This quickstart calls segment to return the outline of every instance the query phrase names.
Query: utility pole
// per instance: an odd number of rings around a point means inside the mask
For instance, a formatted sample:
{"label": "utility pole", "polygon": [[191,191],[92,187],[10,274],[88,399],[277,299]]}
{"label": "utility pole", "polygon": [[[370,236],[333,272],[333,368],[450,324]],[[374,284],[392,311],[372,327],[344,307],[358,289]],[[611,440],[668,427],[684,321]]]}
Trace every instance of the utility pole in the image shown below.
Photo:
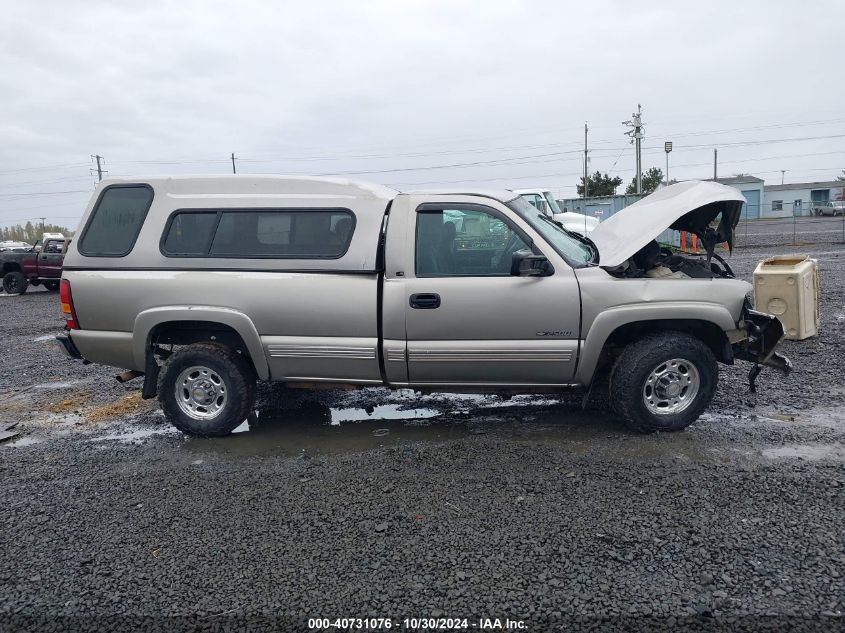
{"label": "utility pole", "polygon": [[717,160],[718,152],[717,148],[714,148],[714,153],[713,174],[713,180],[715,181],[717,178]]}
{"label": "utility pole", "polygon": [[635,143],[636,161],[636,194],[642,193],[642,172],[641,149],[641,143],[643,136],[644,125],[642,123],[642,106],[638,103],[638,111],[632,114],[632,119],[628,121],[623,122],[623,124],[632,128],[625,134],[631,137],[633,143]]}
{"label": "utility pole", "polygon": [[235,162],[236,158],[234,154],[235,153],[231,153],[231,158],[233,174],[236,174],[236,167]]}
{"label": "utility pole", "polygon": [[[588,196],[588,126],[585,121],[584,130],[585,141],[584,148],[584,180],[583,197],[586,199]],[[586,201],[585,203],[585,210],[586,208]]]}
{"label": "utility pole", "polygon": [[587,208],[588,186],[588,179],[589,175],[588,170],[588,126],[585,121],[584,130],[585,135],[584,156],[584,206],[583,210],[584,220],[584,233],[586,236],[587,230]]}
{"label": "utility pole", "polygon": [[108,173],[107,171],[103,170],[102,166],[102,162],[104,162],[104,158],[99,155],[92,155],[92,159],[96,159],[96,168],[98,179],[98,181],[102,181],[104,173]]}
{"label": "utility pole", "polygon": [[782,175],[781,184],[782,186],[784,183],[785,174],[786,170],[780,170]]}
{"label": "utility pole", "polygon": [[42,237],[45,231],[45,223],[46,217],[41,217],[40,220],[41,220],[42,228]]}

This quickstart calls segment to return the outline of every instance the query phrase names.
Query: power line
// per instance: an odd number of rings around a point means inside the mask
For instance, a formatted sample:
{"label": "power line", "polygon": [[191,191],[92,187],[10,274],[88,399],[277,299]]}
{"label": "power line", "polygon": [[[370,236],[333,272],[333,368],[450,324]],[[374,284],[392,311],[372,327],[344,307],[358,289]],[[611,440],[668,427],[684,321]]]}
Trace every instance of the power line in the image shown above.
{"label": "power line", "polygon": [[74,164],[57,165],[22,168],[0,171],[0,175],[7,174],[13,174],[34,171],[44,171],[84,167],[87,165],[85,164],[76,163]]}

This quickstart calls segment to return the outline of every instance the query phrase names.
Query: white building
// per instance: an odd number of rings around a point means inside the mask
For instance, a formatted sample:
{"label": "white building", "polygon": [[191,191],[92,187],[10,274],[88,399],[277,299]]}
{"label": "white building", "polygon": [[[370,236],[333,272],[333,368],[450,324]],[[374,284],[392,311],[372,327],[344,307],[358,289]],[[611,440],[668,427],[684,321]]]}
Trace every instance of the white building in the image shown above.
{"label": "white building", "polygon": [[763,206],[763,217],[788,217],[794,215],[810,215],[813,206],[820,203],[845,200],[845,181],[824,181],[818,182],[793,183],[780,185],[768,185],[764,187]]}

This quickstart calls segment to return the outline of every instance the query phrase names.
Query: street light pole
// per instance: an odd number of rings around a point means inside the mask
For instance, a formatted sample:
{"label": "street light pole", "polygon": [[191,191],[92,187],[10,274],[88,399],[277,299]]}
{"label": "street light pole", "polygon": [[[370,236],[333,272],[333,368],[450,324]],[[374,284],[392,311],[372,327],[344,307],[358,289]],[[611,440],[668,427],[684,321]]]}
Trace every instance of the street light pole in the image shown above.
{"label": "street light pole", "polygon": [[668,187],[670,183],[669,176],[669,155],[673,148],[673,144],[670,140],[664,143],[664,148],[666,155],[666,184]]}

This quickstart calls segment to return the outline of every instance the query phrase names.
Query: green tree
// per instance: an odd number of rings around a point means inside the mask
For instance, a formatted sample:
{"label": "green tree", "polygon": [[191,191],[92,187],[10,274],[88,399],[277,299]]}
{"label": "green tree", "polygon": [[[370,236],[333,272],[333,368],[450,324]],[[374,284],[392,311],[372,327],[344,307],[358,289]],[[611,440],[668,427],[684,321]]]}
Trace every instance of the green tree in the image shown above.
{"label": "green tree", "polygon": [[[587,181],[588,187],[587,192],[588,196],[606,196],[615,195],[617,187],[621,185],[623,181],[620,177],[616,176],[611,178],[608,174],[603,174],[598,170],[592,175],[588,175]],[[582,176],[580,180],[580,184],[576,184],[577,193],[580,197],[584,195],[584,177]]]}
{"label": "green tree", "polygon": [[[642,173],[642,194],[649,194],[656,190],[658,186],[662,183],[664,174],[660,168],[653,167]],[[626,194],[636,194],[636,177],[634,177],[626,190]]]}

